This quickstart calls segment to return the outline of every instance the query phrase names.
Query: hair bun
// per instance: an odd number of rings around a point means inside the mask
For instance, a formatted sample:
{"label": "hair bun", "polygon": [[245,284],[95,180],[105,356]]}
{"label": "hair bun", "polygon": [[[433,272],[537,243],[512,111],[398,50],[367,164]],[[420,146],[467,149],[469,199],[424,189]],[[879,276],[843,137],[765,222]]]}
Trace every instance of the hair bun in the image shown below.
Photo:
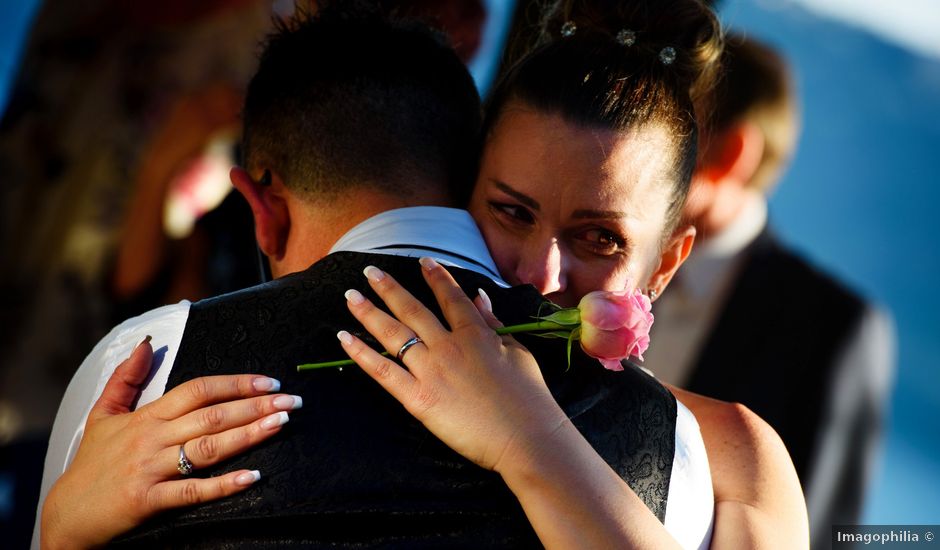
{"label": "hair bun", "polygon": [[[589,34],[606,34],[626,47],[634,48],[655,59],[667,64],[687,90],[700,119],[710,112],[710,96],[718,77],[723,46],[722,31],[715,13],[700,0],[633,0],[623,1],[601,0],[557,0],[547,5],[541,22],[538,42],[542,43],[562,39],[560,29],[568,22],[574,22],[577,35]],[[617,38],[623,30],[632,32],[632,44],[626,45]],[[674,60],[667,62],[673,53],[666,48],[672,48],[675,53]]]}

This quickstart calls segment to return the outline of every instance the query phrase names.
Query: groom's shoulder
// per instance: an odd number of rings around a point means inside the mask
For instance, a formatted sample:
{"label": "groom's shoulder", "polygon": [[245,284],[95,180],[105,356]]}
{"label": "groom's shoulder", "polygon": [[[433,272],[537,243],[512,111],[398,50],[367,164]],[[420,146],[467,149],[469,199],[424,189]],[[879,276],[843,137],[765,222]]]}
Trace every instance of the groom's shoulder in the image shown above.
{"label": "groom's shoulder", "polygon": [[279,304],[286,306],[301,306],[300,301],[303,297],[310,298],[327,296],[341,286],[340,295],[359,277],[363,277],[361,271],[369,262],[369,258],[374,258],[378,262],[384,262],[385,255],[345,252],[341,252],[328,255],[313,264],[305,270],[286,275],[270,281],[224,294],[203,299],[193,304],[193,311],[201,311],[239,307],[247,304],[275,306]]}
{"label": "groom's shoulder", "polygon": [[137,344],[142,337],[149,335],[154,336],[158,334],[172,333],[182,329],[193,303],[187,300],[183,300],[177,303],[166,305],[152,309],[141,314],[127,319],[117,325],[104,337],[98,343],[95,350],[105,346],[111,348],[124,344]]}
{"label": "groom's shoulder", "polygon": [[428,292],[426,284],[417,281],[421,276],[417,259],[366,253],[343,252],[331,254],[302,271],[281,277],[270,282],[194,303],[190,311],[170,385],[209,372],[217,374],[259,372],[281,376],[296,376],[296,364],[334,360],[344,354],[335,336],[339,330],[356,330],[358,323],[348,310],[344,293],[351,288],[359,289],[375,301],[362,270],[369,265],[375,265],[392,274],[407,286]]}
{"label": "groom's shoulder", "polygon": [[[94,403],[100,393],[98,382],[109,377],[119,363],[128,357],[132,352],[146,337],[150,337],[152,345],[161,358],[170,358],[169,362],[162,361],[154,370],[154,374],[162,365],[171,363],[186,326],[191,306],[189,301],[184,300],[178,303],[153,309],[134,317],[129,318],[116,326],[96,344],[76,370],[63,399],[63,404],[69,402],[76,406],[85,407],[84,412]],[[152,377],[145,387],[144,393],[148,395],[152,384]]]}

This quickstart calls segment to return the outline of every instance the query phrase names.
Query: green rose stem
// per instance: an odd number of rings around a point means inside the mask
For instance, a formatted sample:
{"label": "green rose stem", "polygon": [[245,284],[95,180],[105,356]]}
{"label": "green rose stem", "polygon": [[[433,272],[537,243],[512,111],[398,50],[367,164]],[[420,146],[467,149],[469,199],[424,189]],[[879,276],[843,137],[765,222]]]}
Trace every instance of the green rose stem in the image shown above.
{"label": "green rose stem", "polygon": [[502,335],[509,334],[535,332],[563,330],[570,330],[570,325],[565,325],[552,321],[544,320],[540,320],[536,322],[514,325],[506,327],[500,327],[494,330],[496,333]]}
{"label": "green rose stem", "polygon": [[[495,332],[500,335],[522,333],[536,333],[548,331],[553,333],[552,337],[566,337],[571,331],[573,327],[571,322],[565,323],[560,323],[546,319],[542,319],[534,322],[496,328]],[[298,372],[328,368],[333,368],[356,365],[356,363],[350,359],[326,362],[301,364],[296,367]],[[385,356],[391,356],[391,354],[383,351],[381,354]],[[562,331],[567,334],[562,335],[557,332]]]}

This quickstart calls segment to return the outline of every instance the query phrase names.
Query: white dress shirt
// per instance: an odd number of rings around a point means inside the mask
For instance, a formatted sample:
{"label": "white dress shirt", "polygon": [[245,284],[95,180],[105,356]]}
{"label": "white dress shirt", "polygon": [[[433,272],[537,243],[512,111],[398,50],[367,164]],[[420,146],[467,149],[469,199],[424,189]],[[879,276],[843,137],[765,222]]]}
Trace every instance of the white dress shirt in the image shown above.
{"label": "white dress shirt", "polygon": [[[162,396],[185,329],[191,302],[183,301],[177,304],[162,307],[126,321],[111,331],[90,353],[74,376],[64,396],[55,421],[46,458],[32,546],[38,548],[39,518],[44,500],[51,486],[70,464],[80,444],[88,414],[114,370],[148,334],[155,353],[151,376],[144,386],[138,407]],[[473,220],[466,211],[440,207],[413,207],[387,211],[365,220],[339,239],[330,252],[348,251],[417,257],[430,255],[444,265],[456,266],[480,273],[505,286]],[[707,548],[711,537],[714,506],[709,466],[698,424],[690,411],[678,402],[675,453],[667,502],[665,526],[684,548]]]}

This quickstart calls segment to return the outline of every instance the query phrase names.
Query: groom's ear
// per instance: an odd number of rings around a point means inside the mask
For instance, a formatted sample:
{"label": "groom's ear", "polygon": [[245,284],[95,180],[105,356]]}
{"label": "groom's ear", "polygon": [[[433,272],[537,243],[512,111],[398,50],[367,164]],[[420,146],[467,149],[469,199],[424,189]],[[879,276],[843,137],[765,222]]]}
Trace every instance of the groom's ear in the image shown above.
{"label": "groom's ear", "polygon": [[257,242],[263,253],[275,261],[282,259],[285,251],[291,223],[290,215],[285,198],[286,189],[280,177],[274,172],[268,169],[258,170],[257,179],[245,169],[238,167],[233,167],[230,172],[230,178],[234,187],[238,190],[249,204],[253,217]]}
{"label": "groom's ear", "polygon": [[661,252],[658,266],[647,282],[646,288],[655,291],[656,295],[661,295],[681,265],[689,257],[696,235],[696,228],[691,225],[679,226]]}

